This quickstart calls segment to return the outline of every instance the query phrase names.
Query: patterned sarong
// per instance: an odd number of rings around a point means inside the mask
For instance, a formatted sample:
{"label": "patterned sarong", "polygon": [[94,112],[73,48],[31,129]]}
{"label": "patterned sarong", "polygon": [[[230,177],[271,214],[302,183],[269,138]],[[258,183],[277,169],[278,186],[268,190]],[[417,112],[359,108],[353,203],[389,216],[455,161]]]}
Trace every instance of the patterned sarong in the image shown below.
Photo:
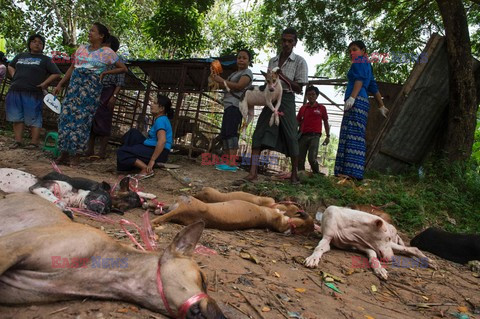
{"label": "patterned sarong", "polygon": [[82,154],[86,149],[87,143],[89,139],[93,118],[99,104],[102,87],[99,76],[92,71],[82,68],[75,68],[72,74],[66,96],[62,104],[62,110],[59,117],[58,127],[59,139],[59,150],[66,151],[71,155]]}
{"label": "patterned sarong", "polygon": [[369,103],[368,99],[361,97],[357,97],[353,107],[345,113],[342,121],[338,147],[334,171],[335,176],[341,174],[353,177],[359,179],[363,179],[366,151],[366,146],[365,137],[367,121],[369,109]]}

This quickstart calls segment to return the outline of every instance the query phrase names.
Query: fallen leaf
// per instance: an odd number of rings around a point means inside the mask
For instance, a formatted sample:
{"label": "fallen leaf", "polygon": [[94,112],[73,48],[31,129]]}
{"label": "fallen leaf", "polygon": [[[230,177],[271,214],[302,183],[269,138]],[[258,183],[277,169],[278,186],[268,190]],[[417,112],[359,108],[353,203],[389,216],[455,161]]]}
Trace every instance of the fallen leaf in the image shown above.
{"label": "fallen leaf", "polygon": [[127,308],[120,308],[122,309],[118,309],[117,312],[120,313],[128,313],[129,309]]}
{"label": "fallen leaf", "polygon": [[278,278],[280,278],[280,274],[276,272],[274,272],[274,275]]}
{"label": "fallen leaf", "polygon": [[355,269],[351,268],[349,268],[345,273],[346,275],[350,275],[354,273],[355,271]]}
{"label": "fallen leaf", "polygon": [[468,312],[468,308],[464,306],[461,306],[457,307],[457,310],[462,313],[466,313]]}
{"label": "fallen leaf", "polygon": [[139,312],[139,309],[138,308],[134,306],[131,306],[129,307],[131,311],[132,310],[134,312]]}
{"label": "fallen leaf", "polygon": [[297,263],[300,264],[304,264],[305,260],[306,259],[300,256],[295,256],[291,258]]}
{"label": "fallen leaf", "polygon": [[323,278],[329,277],[338,282],[344,283],[344,280],[338,277],[323,271],[321,271],[321,273]]}
{"label": "fallen leaf", "polygon": [[302,293],[306,292],[306,289],[304,288],[295,288],[295,292],[296,291],[300,293]]}
{"label": "fallen leaf", "polygon": [[272,263],[276,263],[277,261],[276,260],[272,260]]}
{"label": "fallen leaf", "polygon": [[250,260],[256,263],[257,264],[259,264],[259,260],[254,256],[251,254],[247,252],[240,252],[240,257],[244,259]]}
{"label": "fallen leaf", "polygon": [[377,287],[374,285],[372,285],[371,288],[372,292],[377,292]]}
{"label": "fallen leaf", "polygon": [[425,296],[422,296],[422,298],[424,298],[427,302],[429,299],[429,298]]}
{"label": "fallen leaf", "polygon": [[262,312],[268,312],[272,310],[268,307],[266,306],[265,306],[262,308]]}
{"label": "fallen leaf", "polygon": [[374,317],[366,315],[365,314],[365,318],[368,319],[374,319]]}

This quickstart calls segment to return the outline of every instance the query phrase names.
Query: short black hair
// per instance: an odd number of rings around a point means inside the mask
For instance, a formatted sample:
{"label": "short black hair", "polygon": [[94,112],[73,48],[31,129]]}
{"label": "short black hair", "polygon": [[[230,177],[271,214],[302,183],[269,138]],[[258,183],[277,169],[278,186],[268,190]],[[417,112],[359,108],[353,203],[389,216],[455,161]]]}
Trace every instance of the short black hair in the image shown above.
{"label": "short black hair", "polygon": [[172,103],[169,97],[165,95],[158,93],[157,94],[157,103],[165,108],[165,112],[166,116],[170,119],[172,119],[174,114],[174,110],[172,108]]}
{"label": "short black hair", "polygon": [[237,55],[237,57],[240,52],[243,52],[247,53],[249,60],[250,61],[252,61],[252,52],[251,54],[250,50],[246,49],[240,49],[239,51],[238,49]]}
{"label": "short black hair", "polygon": [[5,53],[1,51],[0,52],[0,62],[5,63],[7,60],[5,56]]}
{"label": "short black hair", "polygon": [[104,25],[98,22],[95,22],[93,25],[97,27],[99,33],[103,35],[103,38],[102,43],[107,43],[108,39],[109,41],[110,34],[108,28]]}
{"label": "short black hair", "polygon": [[30,35],[27,41],[27,48],[29,53],[31,51],[30,47],[30,43],[36,39],[37,38],[41,40],[43,45],[42,52],[45,45],[45,39],[42,35],[38,34],[32,34],[34,35]]}
{"label": "short black hair", "polygon": [[109,44],[111,49],[115,52],[117,52],[120,46],[120,44],[118,38],[112,35],[110,35],[108,40],[107,40],[106,44]]}
{"label": "short black hair", "polygon": [[305,94],[309,92],[309,91],[313,91],[315,92],[317,96],[321,93],[320,92],[318,88],[314,86],[310,86],[306,88]]}
{"label": "short black hair", "polygon": [[366,46],[364,42],[360,40],[355,40],[357,41],[353,41],[348,45],[348,49],[349,48],[354,45],[358,47],[359,49],[364,50],[365,50],[366,53]]}
{"label": "short black hair", "polygon": [[296,30],[292,27],[287,27],[289,28],[284,29],[282,33],[282,35],[287,34],[289,34],[294,35],[295,41],[296,42],[298,41],[297,34]]}

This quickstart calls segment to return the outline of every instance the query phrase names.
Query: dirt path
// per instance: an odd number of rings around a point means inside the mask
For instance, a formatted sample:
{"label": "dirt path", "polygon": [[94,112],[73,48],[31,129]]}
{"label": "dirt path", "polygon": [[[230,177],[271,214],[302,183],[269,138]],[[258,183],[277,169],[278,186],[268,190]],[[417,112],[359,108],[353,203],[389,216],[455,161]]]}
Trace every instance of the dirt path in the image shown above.
{"label": "dirt path", "polygon": [[[386,282],[381,281],[368,269],[352,269],[352,257],[358,254],[334,249],[325,255],[317,269],[307,269],[299,262],[311,253],[321,237],[317,234],[308,238],[287,236],[262,230],[226,232],[206,229],[199,243],[215,251],[216,255],[195,254],[195,259],[200,263],[209,280],[209,292],[219,303],[229,318],[418,318],[453,317],[448,313],[459,312],[458,307],[466,307],[474,319],[473,307],[480,307],[480,281],[465,267],[435,258],[440,267],[440,271],[418,268],[388,268],[390,279]],[[123,302],[87,300],[83,300],[41,305],[24,305],[16,307],[0,306],[0,318],[165,318],[158,314]],[[194,161],[178,157],[176,163],[182,167],[173,171],[157,170],[154,177],[141,182],[140,188],[157,195],[159,200],[169,203],[182,193],[190,193],[203,186],[211,186],[226,191],[232,181],[246,175],[243,171],[235,173],[217,171],[212,167],[205,167]],[[49,160],[41,151],[8,150],[6,146],[7,140],[0,136],[0,167],[19,168],[37,175],[45,174],[52,170]],[[79,168],[60,167],[66,175],[87,177],[99,181],[105,180],[114,184],[118,179],[113,158],[104,162],[85,163]],[[80,216],[75,221],[103,229],[111,236],[128,243],[128,239],[115,226],[99,223]],[[183,226],[167,224],[156,229],[161,247],[165,247]],[[337,276],[344,281],[334,283],[342,293],[336,293],[322,282],[321,271]],[[138,223],[143,210],[137,209],[125,214],[124,218]],[[242,258],[240,252],[247,252],[254,256],[258,263]],[[119,215],[110,215],[115,219],[120,219]],[[428,306],[429,303],[442,305]]]}

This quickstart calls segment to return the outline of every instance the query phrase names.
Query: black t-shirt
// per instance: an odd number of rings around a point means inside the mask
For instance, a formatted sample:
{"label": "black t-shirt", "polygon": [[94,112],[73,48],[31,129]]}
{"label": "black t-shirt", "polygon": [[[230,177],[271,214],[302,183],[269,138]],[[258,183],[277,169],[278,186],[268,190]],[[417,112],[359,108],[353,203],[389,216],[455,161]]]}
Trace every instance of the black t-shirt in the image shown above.
{"label": "black t-shirt", "polygon": [[40,84],[49,76],[52,74],[62,74],[56,64],[53,63],[51,58],[42,54],[20,53],[10,62],[9,66],[13,67],[16,70],[9,90],[20,91],[26,91],[41,92],[41,88],[37,87]]}

